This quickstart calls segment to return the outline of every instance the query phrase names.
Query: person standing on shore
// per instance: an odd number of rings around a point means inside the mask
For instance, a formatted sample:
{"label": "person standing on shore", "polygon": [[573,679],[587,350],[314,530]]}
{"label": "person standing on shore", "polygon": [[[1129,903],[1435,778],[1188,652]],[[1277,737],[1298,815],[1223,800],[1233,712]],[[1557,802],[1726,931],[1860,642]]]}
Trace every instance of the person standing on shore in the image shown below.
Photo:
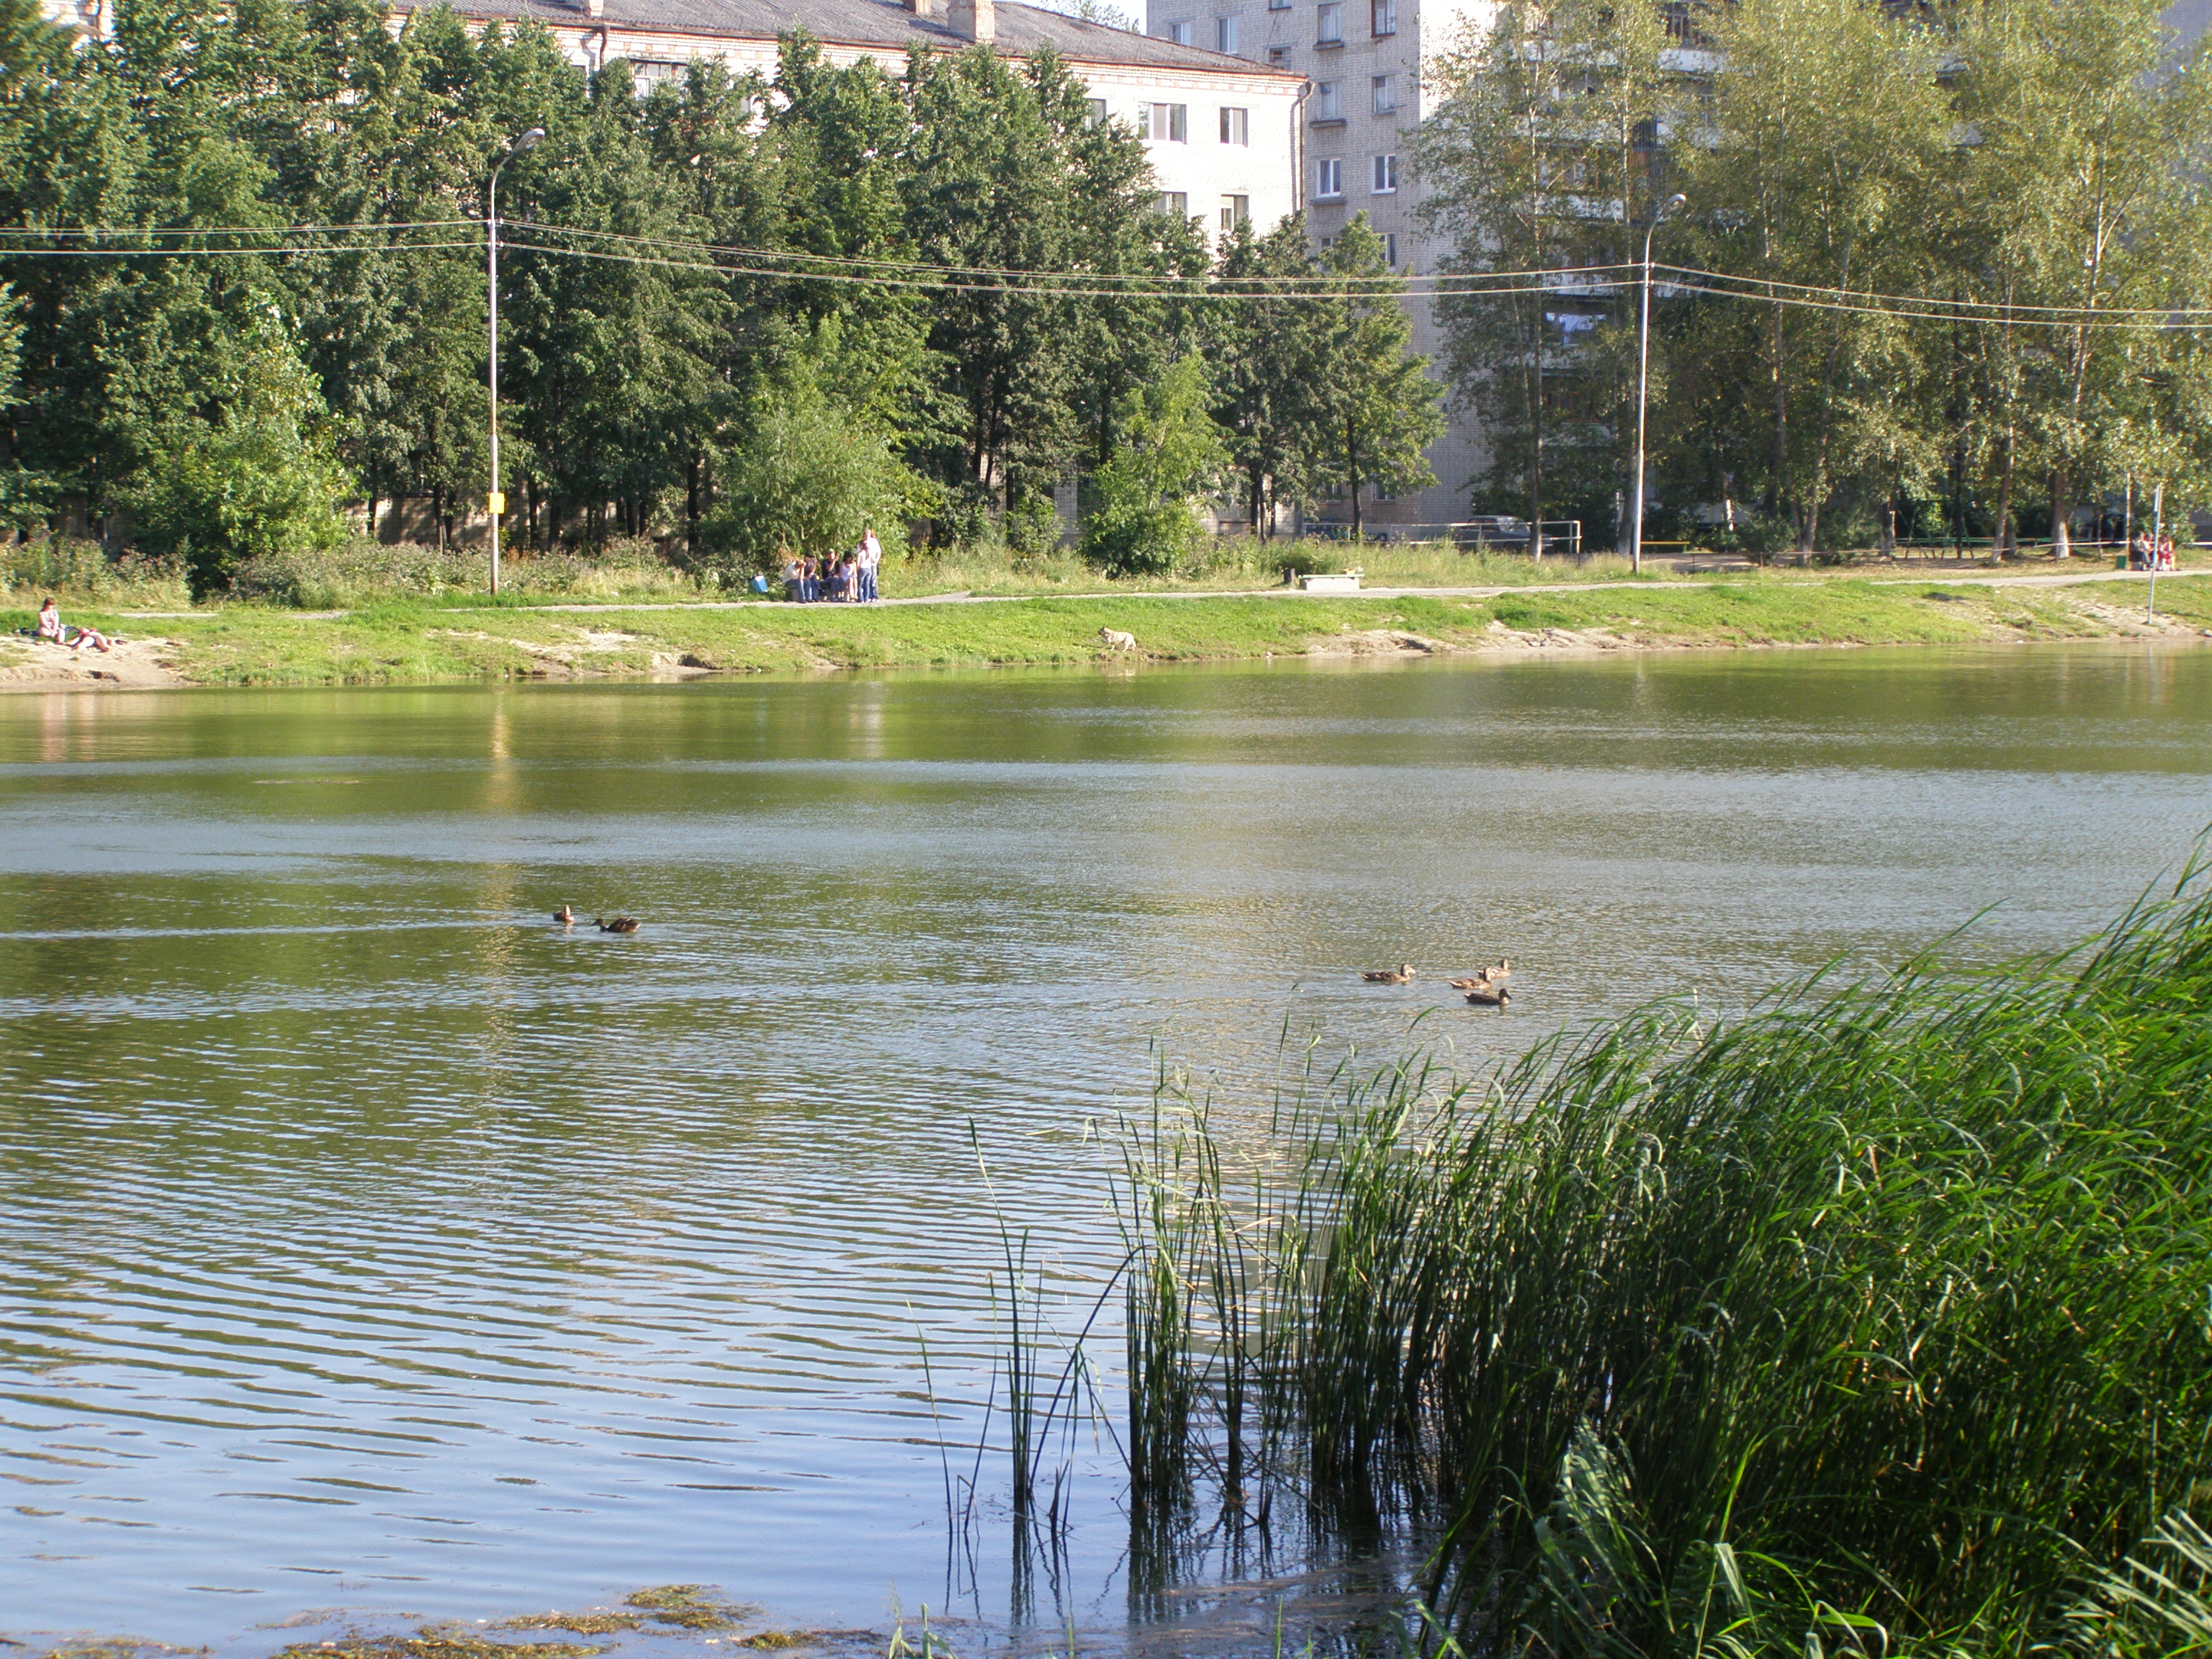
{"label": "person standing on shore", "polygon": [[878,598],[878,574],[881,560],[881,546],[873,528],[871,525],[864,532],[859,552],[860,581],[860,597],[863,602],[872,603]]}

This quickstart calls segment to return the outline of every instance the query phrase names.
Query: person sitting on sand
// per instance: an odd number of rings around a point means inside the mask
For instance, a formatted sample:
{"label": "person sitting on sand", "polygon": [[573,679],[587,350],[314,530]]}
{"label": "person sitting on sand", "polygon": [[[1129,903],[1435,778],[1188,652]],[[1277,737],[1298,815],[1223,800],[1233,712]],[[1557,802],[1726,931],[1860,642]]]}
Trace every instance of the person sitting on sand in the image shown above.
{"label": "person sitting on sand", "polygon": [[98,630],[65,627],[61,622],[56,600],[51,595],[45,601],[38,615],[36,635],[40,638],[80,652],[88,646],[104,653],[112,651],[112,642]]}

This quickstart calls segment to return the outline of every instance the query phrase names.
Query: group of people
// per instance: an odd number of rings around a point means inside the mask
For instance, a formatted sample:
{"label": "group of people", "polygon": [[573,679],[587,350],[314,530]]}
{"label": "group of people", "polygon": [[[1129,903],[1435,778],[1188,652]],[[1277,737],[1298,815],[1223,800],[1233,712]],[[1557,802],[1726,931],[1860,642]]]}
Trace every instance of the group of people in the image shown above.
{"label": "group of people", "polygon": [[823,602],[869,603],[878,599],[878,576],[882,554],[879,542],[872,526],[852,551],[833,558],[808,556],[789,556],[781,568],[787,599],[800,603]]}
{"label": "group of people", "polygon": [[98,630],[65,626],[61,620],[56,599],[48,596],[38,613],[35,637],[76,651],[90,648],[104,653],[112,650],[113,641]]}
{"label": "group of people", "polygon": [[2130,548],[2128,568],[2136,570],[2171,570],[2175,568],[2175,541],[2171,536],[2154,538],[2148,532],[2142,532],[2136,537]]}

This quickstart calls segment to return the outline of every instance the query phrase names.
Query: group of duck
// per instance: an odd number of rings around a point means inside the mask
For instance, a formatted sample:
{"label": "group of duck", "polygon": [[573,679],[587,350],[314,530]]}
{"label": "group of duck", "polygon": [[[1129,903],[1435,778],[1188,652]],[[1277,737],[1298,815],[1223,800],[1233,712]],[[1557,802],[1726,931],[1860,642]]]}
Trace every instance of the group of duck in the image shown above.
{"label": "group of duck", "polygon": [[[1503,958],[1494,965],[1480,969],[1472,977],[1448,979],[1445,982],[1452,988],[1464,992],[1466,1000],[1471,1005],[1503,1008],[1510,1002],[1510,994],[1505,985],[1511,974],[1510,961]],[[1364,971],[1362,979],[1370,983],[1407,985],[1416,976],[1413,964],[1405,963],[1397,969]]]}
{"label": "group of duck", "polygon": [[[641,924],[635,918],[624,915],[619,915],[611,919],[592,918],[594,924],[602,933],[635,933]],[[573,927],[577,919],[570,907],[565,903],[552,915],[552,919],[566,928]]]}

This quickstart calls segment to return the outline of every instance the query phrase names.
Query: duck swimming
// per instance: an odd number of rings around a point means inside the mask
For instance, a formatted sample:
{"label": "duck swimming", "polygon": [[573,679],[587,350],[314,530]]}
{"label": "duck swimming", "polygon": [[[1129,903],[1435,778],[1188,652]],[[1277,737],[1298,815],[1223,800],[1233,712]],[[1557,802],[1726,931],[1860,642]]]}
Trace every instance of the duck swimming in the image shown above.
{"label": "duck swimming", "polygon": [[1368,982],[1401,985],[1410,983],[1416,972],[1412,963],[1404,963],[1396,970],[1376,970],[1362,972],[1363,980]]}
{"label": "duck swimming", "polygon": [[565,902],[560,908],[552,914],[552,919],[564,927],[572,926],[575,919],[573,909]]}
{"label": "duck swimming", "polygon": [[1466,994],[1466,1000],[1470,1005],[1497,1007],[1502,1010],[1509,1005],[1511,999],[1510,992],[1501,987],[1494,990],[1486,988],[1471,990]]}
{"label": "duck swimming", "polygon": [[601,932],[628,934],[638,931],[641,924],[636,919],[627,916],[618,916],[610,921],[594,918],[595,923]]}

